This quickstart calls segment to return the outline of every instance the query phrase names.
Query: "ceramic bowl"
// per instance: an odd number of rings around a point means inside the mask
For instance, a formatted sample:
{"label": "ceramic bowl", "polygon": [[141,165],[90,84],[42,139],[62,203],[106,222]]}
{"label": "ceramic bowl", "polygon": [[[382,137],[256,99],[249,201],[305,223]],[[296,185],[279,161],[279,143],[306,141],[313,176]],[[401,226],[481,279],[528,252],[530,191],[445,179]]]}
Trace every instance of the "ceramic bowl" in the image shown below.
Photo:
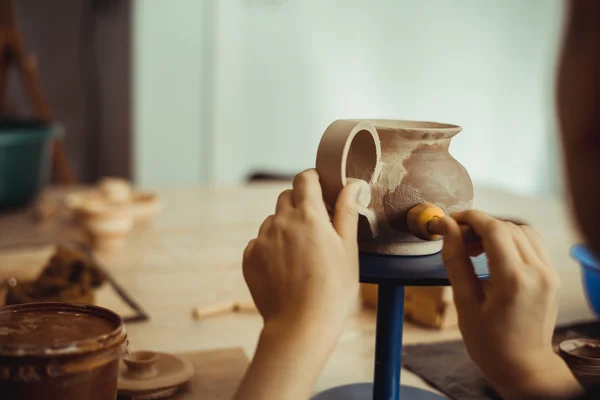
{"label": "ceramic bowl", "polygon": [[600,382],[600,341],[591,339],[569,339],[560,343],[559,348],[559,353],[580,383],[585,388],[597,386]]}
{"label": "ceramic bowl", "polygon": [[132,196],[132,188],[130,183],[126,180],[122,178],[111,177],[107,177],[100,180],[98,184],[98,188],[104,197],[109,201],[113,203],[127,203],[131,202]]}
{"label": "ceramic bowl", "polygon": [[92,190],[82,190],[67,194],[64,199],[64,204],[67,209],[71,214],[74,221],[78,223],[82,223],[84,219],[85,215],[84,209],[86,204],[88,204],[90,201],[95,202],[101,200],[101,195],[98,191]]}
{"label": "ceramic bowl", "polygon": [[52,144],[55,139],[62,137],[64,133],[62,127],[54,124],[44,124],[33,121],[19,120],[11,120],[1,117],[0,122],[0,209],[7,209],[24,207],[34,201],[37,196],[50,180],[50,175],[52,162]]}
{"label": "ceramic bowl", "polygon": [[582,268],[582,276],[587,299],[590,306],[597,316],[600,317],[600,261],[595,257],[587,246],[583,245],[577,245],[572,248],[571,253],[572,257],[578,261]]}
{"label": "ceramic bowl", "polygon": [[137,192],[133,194],[132,200],[132,212],[135,226],[142,226],[148,224],[161,208],[160,200],[156,194],[147,192]]}
{"label": "ceramic bowl", "polygon": [[89,201],[82,207],[83,221],[83,225],[95,249],[104,250],[111,250],[124,247],[133,228],[133,218],[130,205],[124,204],[116,204],[103,201]]}

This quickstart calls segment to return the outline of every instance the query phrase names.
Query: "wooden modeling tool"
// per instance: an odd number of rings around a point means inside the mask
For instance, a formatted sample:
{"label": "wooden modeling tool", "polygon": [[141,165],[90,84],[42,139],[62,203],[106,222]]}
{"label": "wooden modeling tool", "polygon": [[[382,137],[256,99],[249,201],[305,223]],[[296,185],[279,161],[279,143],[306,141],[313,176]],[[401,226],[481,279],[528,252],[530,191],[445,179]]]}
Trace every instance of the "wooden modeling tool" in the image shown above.
{"label": "wooden modeling tool", "polygon": [[232,301],[221,303],[205,306],[201,306],[194,308],[192,312],[193,318],[197,320],[232,312],[236,313],[243,312],[251,312],[256,311],[256,307],[253,302]]}
{"label": "wooden modeling tool", "polygon": [[[432,241],[440,239],[445,232],[444,224],[442,220],[446,215],[444,211],[436,205],[428,202],[424,202],[408,210],[407,216],[407,224],[411,233],[419,239]],[[460,225],[462,232],[464,241],[468,244],[475,244],[480,243],[481,238],[469,225]]]}
{"label": "wooden modeling tool", "polygon": [[[445,231],[444,224],[442,220],[446,215],[444,211],[436,205],[428,202],[424,202],[408,210],[407,216],[407,224],[411,233],[418,238],[431,241],[440,239],[444,235]],[[480,244],[481,238],[469,225],[460,225],[464,241],[468,244]],[[495,218],[503,221],[510,222],[516,225],[527,225],[524,221],[496,217]]]}

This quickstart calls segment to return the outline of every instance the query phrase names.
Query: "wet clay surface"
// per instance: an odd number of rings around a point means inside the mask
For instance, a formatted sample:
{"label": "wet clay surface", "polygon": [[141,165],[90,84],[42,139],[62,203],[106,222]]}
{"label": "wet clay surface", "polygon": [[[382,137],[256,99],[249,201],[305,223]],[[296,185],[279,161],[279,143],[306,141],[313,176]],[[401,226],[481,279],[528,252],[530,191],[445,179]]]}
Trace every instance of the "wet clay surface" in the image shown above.
{"label": "wet clay surface", "polygon": [[360,179],[368,183],[370,191],[370,204],[359,211],[359,247],[361,251],[380,254],[403,255],[420,255],[437,253],[441,248],[441,240],[421,240],[410,232],[406,219],[410,209],[424,202],[431,203],[439,207],[447,214],[472,208],[473,201],[473,187],[468,172],[449,152],[451,139],[462,130],[459,126],[429,122],[390,120],[338,120],[331,124],[324,133],[317,156],[317,165],[325,200],[332,209],[338,194],[349,178]]}
{"label": "wet clay surface", "polygon": [[418,145],[402,163],[404,172],[401,185],[397,186],[394,190],[385,194],[383,204],[388,223],[395,229],[408,232],[406,217],[408,210],[424,201],[428,201],[434,203],[442,208],[446,214],[471,207],[473,196],[473,186],[468,174],[464,167],[448,153],[449,139],[438,143],[432,144],[423,143]]}
{"label": "wet clay surface", "polygon": [[8,312],[0,313],[0,345],[27,345],[54,346],[99,337],[113,332],[118,326],[112,321],[91,314],[68,311],[47,311],[41,310],[33,312]]}

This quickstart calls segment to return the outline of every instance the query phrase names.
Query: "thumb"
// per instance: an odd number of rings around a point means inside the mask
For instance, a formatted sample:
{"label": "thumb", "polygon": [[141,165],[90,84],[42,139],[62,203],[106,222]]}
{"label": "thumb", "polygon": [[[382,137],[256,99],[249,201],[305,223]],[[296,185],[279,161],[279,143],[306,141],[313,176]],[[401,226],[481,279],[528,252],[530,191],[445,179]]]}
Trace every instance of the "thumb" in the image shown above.
{"label": "thumb", "polygon": [[340,193],[337,199],[332,223],[338,234],[346,244],[352,244],[356,247],[358,223],[358,207],[357,200],[362,188],[359,183],[354,182],[345,186]]}
{"label": "thumb", "polygon": [[454,296],[454,300],[459,313],[463,313],[468,308],[478,304],[481,299],[481,285],[474,271],[474,269],[463,240],[463,233],[458,223],[452,218],[446,216],[443,220],[445,225],[445,232],[442,253],[442,258],[448,274],[449,279],[451,283]]}

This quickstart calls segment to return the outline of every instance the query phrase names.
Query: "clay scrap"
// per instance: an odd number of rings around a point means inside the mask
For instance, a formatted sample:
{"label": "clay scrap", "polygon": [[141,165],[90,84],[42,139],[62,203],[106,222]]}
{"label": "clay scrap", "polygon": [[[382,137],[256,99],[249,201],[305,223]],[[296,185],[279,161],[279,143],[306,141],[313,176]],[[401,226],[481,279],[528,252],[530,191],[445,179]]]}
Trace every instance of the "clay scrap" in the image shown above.
{"label": "clay scrap", "polygon": [[102,285],[105,281],[105,276],[88,255],[75,244],[68,243],[58,246],[54,254],[50,259],[38,277],[34,281],[18,282],[8,288],[6,295],[6,305],[12,305],[37,302],[63,302],[87,304],[94,304],[94,290]]}

